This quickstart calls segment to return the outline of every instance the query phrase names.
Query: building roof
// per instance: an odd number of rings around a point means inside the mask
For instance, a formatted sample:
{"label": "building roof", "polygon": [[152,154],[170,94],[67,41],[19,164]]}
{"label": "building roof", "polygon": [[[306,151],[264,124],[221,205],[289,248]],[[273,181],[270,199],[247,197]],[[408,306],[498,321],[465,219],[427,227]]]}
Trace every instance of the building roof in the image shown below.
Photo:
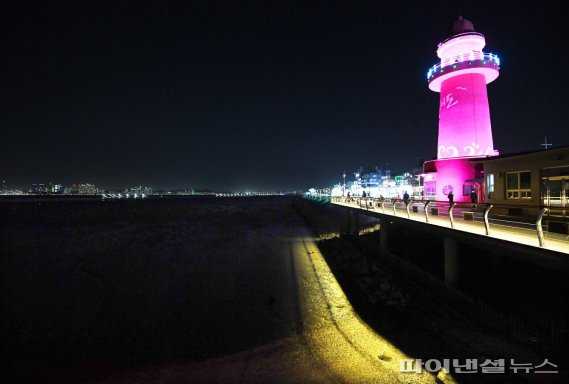
{"label": "building roof", "polygon": [[482,159],[478,159],[472,160],[477,162],[484,161],[491,161],[520,156],[536,154],[542,153],[559,150],[569,149],[569,145],[563,145],[565,146],[561,146],[549,149],[544,149],[528,151],[506,154],[495,156],[490,156]]}

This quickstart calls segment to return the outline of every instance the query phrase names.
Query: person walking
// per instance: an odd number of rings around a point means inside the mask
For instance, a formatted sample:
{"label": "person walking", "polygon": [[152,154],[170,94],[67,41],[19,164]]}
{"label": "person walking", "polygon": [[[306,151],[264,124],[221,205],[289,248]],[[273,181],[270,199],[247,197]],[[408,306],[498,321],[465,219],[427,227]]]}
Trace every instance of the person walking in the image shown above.
{"label": "person walking", "polygon": [[475,207],[475,205],[477,202],[477,195],[475,190],[472,190],[470,194],[471,201],[472,205],[472,207]]}
{"label": "person walking", "polygon": [[403,200],[407,203],[409,199],[409,195],[407,191],[405,191],[403,196]]}
{"label": "person walking", "polygon": [[448,196],[449,203],[453,203],[454,201],[454,195],[452,191],[453,190],[449,191]]}

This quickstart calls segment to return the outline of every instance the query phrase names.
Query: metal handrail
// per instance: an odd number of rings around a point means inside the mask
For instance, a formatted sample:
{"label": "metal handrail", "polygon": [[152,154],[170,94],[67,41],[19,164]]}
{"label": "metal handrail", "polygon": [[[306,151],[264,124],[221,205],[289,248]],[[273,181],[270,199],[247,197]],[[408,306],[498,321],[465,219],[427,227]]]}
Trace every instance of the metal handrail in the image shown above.
{"label": "metal handrail", "polygon": [[[352,203],[362,208],[361,201],[365,202],[366,209],[369,209],[368,204],[371,200],[373,209],[375,212],[375,201],[385,215],[385,202],[389,200],[392,203],[393,215],[397,217],[397,202],[404,202],[406,206],[407,218],[411,218],[409,206],[420,202],[424,204],[423,206],[425,217],[425,222],[429,224],[429,217],[428,208],[433,205],[438,206],[448,206],[449,219],[451,228],[455,229],[455,222],[453,212],[454,208],[458,206],[471,206],[473,203],[461,202],[455,202],[451,203],[444,201],[409,199],[411,200],[392,199],[368,197],[352,197],[348,198],[342,197],[335,197],[330,200],[337,202]],[[522,221],[511,221],[517,225],[534,225],[537,232],[539,246],[543,247],[545,243],[542,222],[543,217],[546,213],[557,210],[564,211],[569,210],[569,207],[551,207],[524,205],[502,204],[494,204],[486,203],[482,216],[486,235],[490,236],[490,219],[493,226],[503,226],[506,224],[498,224],[497,221],[505,221],[503,220],[489,217],[490,212],[494,207],[503,208],[530,208],[539,210],[537,217],[533,223]],[[519,229],[527,229],[520,227],[515,227]],[[483,204],[475,204],[478,206]],[[564,239],[569,239],[569,236]]]}
{"label": "metal handrail", "polygon": [[428,199],[424,205],[425,220],[428,224],[429,223],[428,206],[430,203],[430,202]]}
{"label": "metal handrail", "polygon": [[536,222],[536,226],[538,237],[538,239],[540,247],[544,247],[544,241],[542,225],[542,221],[543,215],[547,212],[548,208],[544,208],[539,211]]}
{"label": "metal handrail", "polygon": [[455,229],[454,228],[454,225],[453,210],[457,203],[455,202],[451,202],[449,208],[449,216],[451,228]]}
{"label": "metal handrail", "polygon": [[488,216],[489,212],[493,207],[493,205],[492,204],[488,204],[485,208],[483,216],[485,227],[486,234],[488,237],[490,229],[489,228],[489,221]]}
{"label": "metal handrail", "polygon": [[[496,204],[492,203],[494,208],[520,208],[537,209],[548,208],[549,211],[557,210],[562,211],[569,211],[569,207],[546,206],[544,205],[516,204]],[[423,199],[416,198],[411,195],[409,201],[413,203],[423,202],[424,203],[428,201],[429,203],[434,205],[436,203],[444,205],[448,205],[449,204],[448,200],[438,200],[422,198]],[[381,202],[381,200],[387,201],[392,200],[398,200],[403,201],[403,199],[396,199],[373,197],[367,197],[366,195],[365,199]],[[327,195],[326,197],[334,199],[339,202],[340,200],[348,198],[345,196],[331,196]],[[457,205],[457,207],[464,206],[470,206],[474,203],[470,202],[455,202]],[[349,198],[354,200],[364,198],[359,196],[350,196]],[[491,203],[478,203],[478,205],[489,204]]]}

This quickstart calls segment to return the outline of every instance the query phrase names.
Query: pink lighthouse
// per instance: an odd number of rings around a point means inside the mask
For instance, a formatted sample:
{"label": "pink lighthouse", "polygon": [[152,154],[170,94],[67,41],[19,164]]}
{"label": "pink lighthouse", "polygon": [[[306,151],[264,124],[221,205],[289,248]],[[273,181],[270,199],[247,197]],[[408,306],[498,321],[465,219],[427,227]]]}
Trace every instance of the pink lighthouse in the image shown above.
{"label": "pink lighthouse", "polygon": [[427,196],[435,194],[436,200],[447,200],[449,192],[453,191],[454,201],[470,201],[472,191],[476,192],[480,200],[482,194],[480,189],[482,173],[476,166],[476,158],[498,155],[498,151],[494,150],[486,85],[498,78],[500,61],[496,54],[482,52],[486,41],[482,34],[475,32],[473,23],[460,17],[452,24],[450,37],[438,44],[437,54],[441,60],[426,73],[430,90],[440,93],[437,159],[424,163],[425,172],[432,174],[426,180],[425,185]]}

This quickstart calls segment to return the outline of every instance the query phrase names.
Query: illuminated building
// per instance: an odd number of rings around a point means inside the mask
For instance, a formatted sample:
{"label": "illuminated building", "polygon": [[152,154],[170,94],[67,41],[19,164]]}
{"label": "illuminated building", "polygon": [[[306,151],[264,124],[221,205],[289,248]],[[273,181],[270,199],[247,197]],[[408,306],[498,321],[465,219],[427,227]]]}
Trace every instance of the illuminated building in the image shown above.
{"label": "illuminated building", "polygon": [[152,195],[152,191],[153,192],[151,187],[139,186],[138,187],[134,187],[125,189],[124,192],[127,196],[140,197]]}
{"label": "illuminated building", "polygon": [[63,185],[61,184],[55,184],[50,186],[51,188],[51,193],[58,194],[63,194],[65,189]]}
{"label": "illuminated building", "polygon": [[78,184],[80,185],[73,184],[71,188],[69,190],[69,194],[90,195],[94,195],[99,193],[99,192],[95,185],[87,183],[85,184]]}
{"label": "illuminated building", "polygon": [[366,190],[366,193],[370,193],[375,190],[381,187],[383,181],[386,176],[389,177],[391,172],[388,170],[384,171],[379,167],[377,166],[373,169],[367,169],[363,167],[359,167],[358,171],[353,175],[355,176],[354,189],[359,189],[360,193]]}
{"label": "illuminated building", "polygon": [[64,186],[60,184],[54,184],[48,183],[50,184],[37,183],[39,184],[32,184],[31,189],[30,187],[29,193],[34,194],[63,194],[64,192]]}
{"label": "illuminated building", "polygon": [[48,185],[41,183],[37,183],[39,184],[32,184],[30,191],[31,194],[46,194],[50,192],[50,188]]}
{"label": "illuminated building", "polygon": [[349,192],[351,196],[362,196],[364,191],[368,197],[402,198],[405,192],[414,197],[420,198],[422,189],[419,178],[408,172],[392,177],[390,170],[383,170],[379,167],[376,167],[372,170],[361,167],[354,174],[356,180],[346,182],[345,187],[345,192],[343,186],[339,184],[335,185],[331,191],[331,196],[340,196]]}
{"label": "illuminated building", "polygon": [[496,79],[499,74],[500,59],[494,54],[482,52],[486,41],[483,35],[475,31],[472,22],[460,18],[452,24],[450,37],[438,44],[437,55],[441,60],[427,72],[428,88],[440,93],[437,159],[425,163],[424,168],[425,173],[431,173],[431,177],[425,181],[425,190],[430,192],[435,191],[435,200],[448,200],[448,195],[452,190],[455,201],[470,201],[470,194],[473,189],[482,198],[483,172],[481,166],[470,160],[479,158],[499,155],[493,146],[493,142],[486,85]]}

